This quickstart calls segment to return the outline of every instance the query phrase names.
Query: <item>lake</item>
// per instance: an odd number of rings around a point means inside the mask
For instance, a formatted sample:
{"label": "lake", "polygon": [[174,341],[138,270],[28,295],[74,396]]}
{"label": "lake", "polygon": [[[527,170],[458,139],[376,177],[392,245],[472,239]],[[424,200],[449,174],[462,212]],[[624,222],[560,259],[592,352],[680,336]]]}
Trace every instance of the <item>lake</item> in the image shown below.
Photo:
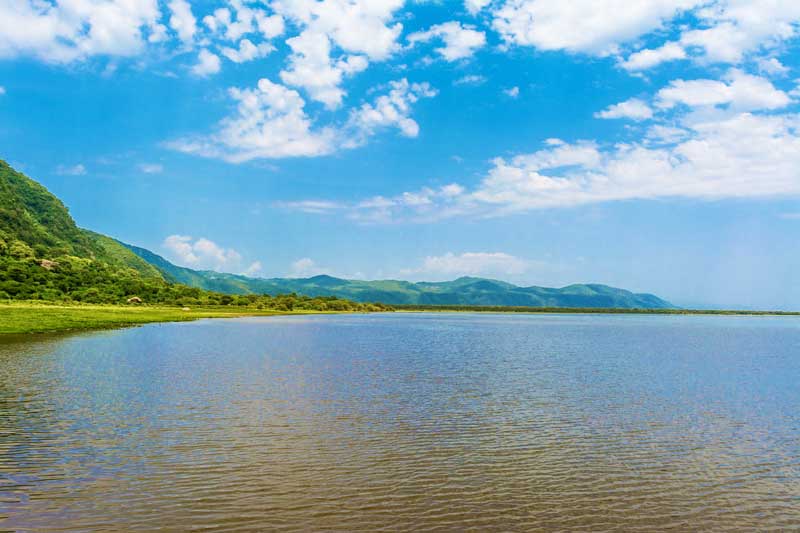
{"label": "lake", "polygon": [[253,318],[158,324],[118,331],[0,341],[0,530],[312,530],[519,531],[542,530],[781,530],[800,528],[800,319],[793,317],[582,315],[396,314]]}

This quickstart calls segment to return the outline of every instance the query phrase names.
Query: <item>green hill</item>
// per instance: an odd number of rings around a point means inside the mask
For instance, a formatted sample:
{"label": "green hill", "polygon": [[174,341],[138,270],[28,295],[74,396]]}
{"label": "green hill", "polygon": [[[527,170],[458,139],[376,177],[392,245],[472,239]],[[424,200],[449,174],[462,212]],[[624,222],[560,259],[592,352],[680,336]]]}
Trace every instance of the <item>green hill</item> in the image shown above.
{"label": "green hill", "polygon": [[443,305],[599,308],[652,309],[674,309],[672,304],[651,294],[640,294],[600,284],[574,284],[562,288],[520,287],[503,281],[471,277],[464,277],[448,282],[412,282],[396,280],[383,280],[371,281],[347,280],[325,275],[297,279],[287,278],[252,278],[240,275],[194,270],[174,265],[162,257],[142,248],[128,246],[132,251],[159,269],[168,280],[204,289],[236,294],[274,294],[295,293],[310,296],[334,296],[360,302],[381,302],[391,305]]}
{"label": "green hill", "polygon": [[[234,305],[279,310],[369,311],[384,310],[384,306],[358,304],[336,298],[313,298],[301,296],[233,296],[224,293],[242,293],[251,291],[233,290],[224,282],[214,289],[213,273],[200,273],[174,266],[146,250],[136,248],[136,253],[115,239],[77,227],[64,204],[44,187],[0,160],[0,300],[76,301],[90,303],[126,303],[132,296],[145,303],[189,305]],[[207,285],[212,290],[203,290]]]}
{"label": "green hill", "polygon": [[[301,279],[272,278],[266,279],[179,267],[149,250],[124,244],[112,238],[77,227],[64,204],[44,187],[0,160],[0,298],[57,300],[64,299],[103,303],[120,303],[133,294],[151,302],[254,303],[254,295],[278,295],[294,293],[307,298],[327,298],[325,306],[330,307],[331,298],[390,304],[599,308],[617,308],[664,309],[673,307],[670,303],[650,294],[637,294],[621,289],[595,284],[566,286],[562,288],[522,287],[496,280],[466,277],[447,282],[412,282],[396,280],[359,281],[341,279],[324,275]],[[294,305],[284,298],[279,305]],[[237,295],[238,299],[223,295]]]}
{"label": "green hill", "polygon": [[0,240],[8,246],[13,243],[23,243],[31,248],[36,257],[49,258],[60,256],[71,256],[92,259],[120,269],[126,268],[133,269],[145,278],[164,279],[160,271],[114,239],[77,227],[64,204],[40,184],[13,169],[4,161],[0,160]]}

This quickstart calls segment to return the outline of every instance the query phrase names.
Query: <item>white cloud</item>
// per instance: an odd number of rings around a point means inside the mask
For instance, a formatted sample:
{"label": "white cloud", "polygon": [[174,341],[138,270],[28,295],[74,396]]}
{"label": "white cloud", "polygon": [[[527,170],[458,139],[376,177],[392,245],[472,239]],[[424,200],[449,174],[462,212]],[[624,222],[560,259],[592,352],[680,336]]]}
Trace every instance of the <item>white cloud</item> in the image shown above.
{"label": "white cloud", "polygon": [[225,272],[244,273],[251,276],[261,270],[261,263],[257,261],[242,269],[242,255],[236,250],[224,247],[206,238],[194,238],[190,236],[174,234],[169,236],[163,241],[162,246],[169,254],[171,259],[181,265],[197,269],[210,270]]}
{"label": "white cloud", "polygon": [[632,98],[627,100],[610,106],[602,111],[595,113],[594,117],[608,119],[628,118],[635,120],[644,120],[652,118],[653,112],[649,105],[645,102],[637,98]]}
{"label": "white cloud", "polygon": [[508,44],[537,47],[542,50],[561,50],[599,55],[617,53],[619,45],[661,27],[663,23],[682,11],[700,4],[703,0],[651,0],[644,2],[632,2],[628,0],[571,0],[567,2],[560,0],[507,0],[493,12],[493,26]]}
{"label": "white cloud", "polygon": [[311,258],[302,258],[295,261],[291,264],[289,274],[288,272],[288,277],[293,278],[306,278],[324,274],[330,275],[332,270],[318,265]]}
{"label": "white cloud", "polygon": [[238,63],[244,63],[267,55],[275,49],[270,43],[262,43],[257,46],[247,39],[242,39],[239,44],[239,48],[224,47],[220,48],[220,53],[231,61]]}
{"label": "white cloud", "polygon": [[220,72],[221,62],[218,56],[210,52],[206,49],[202,49],[199,53],[198,58],[198,62],[192,67],[192,71],[195,75],[203,77]]}
{"label": "white cloud", "polygon": [[800,114],[760,115],[747,112],[733,113],[714,113],[704,116],[690,113],[679,119],[680,127],[660,126],[662,131],[650,131],[641,141],[604,147],[594,142],[584,141],[570,144],[556,139],[549,140],[543,150],[510,158],[497,158],[484,178],[473,188],[454,186],[450,195],[428,188],[389,197],[379,196],[350,205],[348,216],[358,221],[378,223],[402,220],[427,221],[457,216],[486,217],[540,209],[559,208],[623,200],[667,198],[702,199],[800,197]]}
{"label": "white cloud", "polygon": [[190,4],[185,0],[171,0],[168,5],[169,9],[172,14],[169,20],[170,25],[174,31],[178,34],[179,39],[185,44],[191,44],[197,31],[196,20],[192,13]]}
{"label": "white cloud", "polygon": [[520,91],[519,87],[515,86],[510,88],[502,90],[504,91],[502,92],[507,96],[515,99],[519,96],[520,92]]}
{"label": "white cloud", "polygon": [[6,90],[4,86],[0,86],[0,96],[1,96],[6,94]]}
{"label": "white cloud", "polygon": [[621,63],[622,67],[630,71],[638,71],[648,69],[665,62],[674,60],[685,59],[687,55],[683,47],[677,43],[669,42],[658,48],[652,49],[645,49],[632,54],[626,60]]}
{"label": "white cloud", "polygon": [[400,274],[404,276],[433,281],[447,280],[462,276],[517,276],[528,271],[533,263],[506,253],[498,252],[467,252],[459,254],[449,252],[440,256],[429,256],[424,258],[422,265],[416,268],[402,270]]}
{"label": "white cloud", "polygon": [[374,134],[376,130],[388,127],[398,127],[405,137],[416,137],[419,132],[419,126],[410,116],[411,106],[421,98],[429,98],[434,96],[438,93],[426,83],[409,83],[406,78],[390,83],[390,90],[388,94],[379,96],[373,104],[366,103],[351,113],[348,126],[353,132],[349,139],[345,142],[345,146],[349,146],[363,144],[365,138]]}
{"label": "white cloud", "polygon": [[150,174],[154,174],[163,172],[163,165],[154,163],[143,163],[138,165],[139,170],[145,173]]}
{"label": "white cloud", "polygon": [[505,0],[492,10],[493,25],[507,45],[533,46],[541,50],[557,50],[601,56],[626,53],[640,37],[662,30],[672,30],[677,36],[649,48],[636,50],[620,63],[622,67],[631,71],[641,71],[669,61],[690,59],[700,63],[720,62],[737,65],[754,53],[776,49],[783,43],[796,37],[800,31],[800,3],[795,0],[653,0],[634,2],[623,0]]}
{"label": "white cloud", "polygon": [[84,175],[88,172],[83,164],[78,164],[71,166],[59,165],[56,170],[56,173],[62,175],[68,175],[73,176]]}
{"label": "white cloud", "polygon": [[334,109],[340,106],[345,93],[340,87],[345,75],[350,75],[362,71],[368,67],[368,60],[361,55],[345,56],[334,62],[331,57],[331,42],[328,36],[324,33],[307,30],[297,36],[285,41],[292,50],[289,60],[289,68],[280,73],[281,79],[286,84],[304,88],[312,99],[322,102],[328,109]]}
{"label": "white cloud", "polygon": [[484,76],[480,75],[466,75],[458,79],[453,82],[454,85],[480,85],[486,82],[487,80]]}
{"label": "white cloud", "polygon": [[652,67],[664,61],[691,57],[701,63],[718,62],[733,64],[741,63],[749,54],[778,47],[783,42],[797,36],[800,19],[800,4],[795,0],[775,0],[763,1],[741,0],[716,0],[712,2],[702,2],[694,12],[697,22],[693,25],[682,27],[678,40],[669,42],[653,50],[642,50],[630,56],[623,66],[632,70],[640,70]]}
{"label": "white cloud", "polygon": [[261,261],[253,261],[241,274],[248,276],[255,276],[263,271],[263,267]]}
{"label": "white cloud", "polygon": [[[203,19],[204,26],[199,26],[192,10],[192,2],[184,0],[84,0],[8,0],[0,3],[0,58],[32,57],[51,63],[68,63],[86,60],[95,56],[132,57],[141,55],[153,46],[173,48],[177,41],[179,53],[188,50],[197,42],[208,48],[195,70],[200,75],[214,74],[216,64],[210,51],[226,41],[238,43],[245,34],[268,39],[281,35],[285,29],[283,16],[245,4],[243,0],[216,0],[227,7],[220,7]],[[249,42],[261,52],[269,45],[251,37]],[[239,50],[246,55],[247,50]]]}
{"label": "white cloud", "polygon": [[229,0],[228,7],[217,8],[212,14],[203,17],[203,23],[213,34],[231,42],[238,42],[243,36],[256,33],[260,33],[266,40],[282,35],[285,30],[284,18],[278,14],[268,15],[264,10],[251,8],[241,0]]}
{"label": "white cloud", "polygon": [[400,23],[391,24],[394,14],[403,4],[404,0],[353,0],[347,1],[333,0],[310,1],[306,0],[275,0],[272,5],[276,12],[315,33],[324,33],[339,47],[349,54],[362,54],[375,61],[387,59],[391,53],[398,49],[396,41],[403,27]]}
{"label": "white cloud", "polygon": [[486,37],[484,32],[478,31],[470,26],[463,26],[460,22],[451,21],[446,23],[435,25],[425,31],[410,34],[406,40],[412,44],[428,42],[435,39],[441,39],[445,46],[435,49],[444,59],[451,62],[472,56],[477,50],[486,44]]}
{"label": "white cloud", "polygon": [[773,58],[759,58],[757,61],[758,70],[763,73],[779,77],[786,76],[790,71],[790,69],[784,65],[776,58],[772,57]]}
{"label": "white cloud", "polygon": [[350,205],[339,204],[339,209],[347,211],[349,218],[362,223],[383,223],[392,221],[397,213],[401,213],[409,210],[414,212],[416,216],[429,219],[439,218],[441,209],[449,210],[454,208],[466,191],[464,187],[458,184],[452,183],[436,188],[425,187],[415,192],[405,192],[399,195],[391,197],[377,196],[362,200]]}
{"label": "white cloud", "polygon": [[475,15],[481,11],[485,7],[491,3],[491,0],[464,0],[464,3],[467,10],[471,15]]}
{"label": "white cloud", "polygon": [[279,158],[327,155],[337,150],[355,148],[364,144],[369,137],[386,128],[397,127],[404,136],[413,137],[418,136],[419,126],[410,116],[411,106],[421,98],[432,97],[437,93],[426,83],[409,83],[406,79],[390,82],[389,93],[376,98],[373,103],[366,103],[350,112],[348,121],[344,125],[315,128],[305,111],[305,103],[298,92],[264,78],[255,89],[230,89],[229,94],[238,104],[236,113],[220,122],[218,131],[212,135],[179,139],[165,144],[170,148],[207,157],[221,158],[235,163],[262,158]]}
{"label": "white cloud", "polygon": [[51,63],[66,63],[98,55],[121,56],[132,56],[142,52],[150,35],[163,31],[158,22],[161,16],[157,0],[109,0],[102,2],[76,1],[45,2],[37,0],[7,0],[0,3],[0,58],[12,58],[20,56],[32,56]]}
{"label": "white cloud", "polygon": [[328,214],[340,209],[343,209],[345,206],[339,203],[325,200],[301,200],[303,201],[277,202],[273,204],[276,207],[289,210],[315,214]]}
{"label": "white cloud", "polygon": [[180,151],[211,157],[222,158],[232,162],[240,162],[258,158],[274,158],[323,155],[332,152],[335,147],[335,132],[330,129],[314,130],[310,120],[304,110],[305,103],[297,92],[264,78],[259,81],[256,89],[230,89],[229,94],[238,104],[236,114],[223,120],[217,133],[208,137],[196,139],[181,139],[167,145]]}
{"label": "white cloud", "polygon": [[687,139],[691,136],[691,132],[684,128],[654,124],[647,129],[643,143],[650,145],[655,144],[676,144]]}
{"label": "white cloud", "polygon": [[[402,29],[402,25],[398,23],[390,25],[395,11],[402,6],[404,0],[354,0],[346,2],[339,0],[326,0],[310,2],[306,0],[276,0],[272,5],[276,12],[291,20],[302,29],[299,35],[286,41],[292,51],[289,60],[289,67],[279,74],[284,83],[303,88],[312,98],[321,102],[331,109],[339,107],[345,92],[340,86],[345,76],[354,74],[367,68],[369,61],[383,61],[399,48],[396,41]],[[338,54],[337,48],[344,52]]]}
{"label": "white cloud", "polygon": [[746,111],[764,109],[778,109],[787,106],[791,101],[790,97],[782,91],[774,87],[770,81],[764,78],[748,74],[733,68],[725,77],[728,83],[721,81],[705,79],[695,80],[675,80],[669,86],[658,91],[656,98],[656,106],[667,109],[680,104],[692,107],[729,105],[732,110]]}

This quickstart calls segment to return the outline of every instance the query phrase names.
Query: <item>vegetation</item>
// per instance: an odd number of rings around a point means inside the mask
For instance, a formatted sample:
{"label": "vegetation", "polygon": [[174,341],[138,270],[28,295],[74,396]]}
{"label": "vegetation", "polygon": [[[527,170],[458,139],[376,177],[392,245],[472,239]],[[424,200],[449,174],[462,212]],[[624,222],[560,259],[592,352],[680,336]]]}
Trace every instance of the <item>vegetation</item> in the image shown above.
{"label": "vegetation", "polygon": [[660,309],[675,308],[672,304],[651,294],[640,294],[600,284],[576,284],[561,288],[521,287],[502,281],[471,277],[464,277],[448,282],[413,282],[394,280],[381,280],[371,281],[347,280],[325,275],[299,279],[287,279],[283,278],[261,279],[232,274],[225,274],[209,271],[199,271],[177,266],[148,250],[127,245],[130,250],[155,267],[169,280],[204,289],[235,294],[277,294],[291,292],[316,296],[335,296],[361,302],[379,301],[392,305],[443,305],[602,308]]}
{"label": "vegetation", "polygon": [[[63,204],[43,187],[0,161],[0,301],[28,301],[97,304],[127,304],[132,301],[146,304],[221,308],[230,307],[249,312],[348,311],[383,311],[391,308],[381,304],[357,303],[332,296],[308,297],[292,293],[274,296],[253,294],[230,295],[172,282],[157,268],[114,239],[78,228]],[[131,320],[139,321],[140,317],[151,316],[145,311],[134,313],[127,307],[125,312],[132,313]],[[16,306],[13,315],[25,317]]]}
{"label": "vegetation", "polygon": [[9,304],[0,304],[0,335],[58,332],[131,326],[155,322],[196,320],[202,318],[226,318],[246,316],[267,316],[279,314],[309,314],[317,311],[283,311],[261,310],[250,307],[235,307],[197,308],[185,309],[174,307],[152,306],[126,307],[122,306],[45,304],[40,302],[16,302]]}
{"label": "vegetation", "polygon": [[130,298],[137,298],[147,304],[188,306],[229,306],[280,311],[308,310],[325,311],[382,311],[390,308],[381,304],[357,303],[332,297],[310,297],[291,294],[273,296],[265,295],[231,295],[207,291],[146,276],[132,268],[119,268],[100,261],[68,255],[46,258],[37,257],[32,248],[22,241],[14,240],[11,244],[0,248],[0,300],[33,300],[53,302],[76,302],[96,304],[126,304]]}
{"label": "vegetation", "polygon": [[394,280],[364,281],[338,279],[330,276],[317,276],[305,279],[255,279],[240,275],[194,270],[177,266],[147,250],[123,244],[111,238],[78,228],[63,203],[44,187],[0,161],[0,299],[62,301],[93,303],[125,303],[129,297],[137,296],[147,304],[261,306],[266,309],[366,310],[382,306],[363,307],[343,300],[390,304],[547,307],[594,308],[672,308],[671,304],[652,295],[638,294],[602,285],[573,285],[561,288],[521,287],[495,280],[465,277],[451,282],[415,283]]}

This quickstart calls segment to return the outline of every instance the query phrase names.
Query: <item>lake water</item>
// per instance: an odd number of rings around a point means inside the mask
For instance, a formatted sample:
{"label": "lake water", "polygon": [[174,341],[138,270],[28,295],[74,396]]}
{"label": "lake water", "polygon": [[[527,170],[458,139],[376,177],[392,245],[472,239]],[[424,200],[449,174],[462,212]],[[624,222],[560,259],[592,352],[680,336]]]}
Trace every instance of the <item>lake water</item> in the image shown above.
{"label": "lake water", "polygon": [[534,530],[782,530],[800,528],[800,319],[787,317],[411,314],[387,314],[207,320],[0,344],[0,530],[341,530],[529,531]]}

